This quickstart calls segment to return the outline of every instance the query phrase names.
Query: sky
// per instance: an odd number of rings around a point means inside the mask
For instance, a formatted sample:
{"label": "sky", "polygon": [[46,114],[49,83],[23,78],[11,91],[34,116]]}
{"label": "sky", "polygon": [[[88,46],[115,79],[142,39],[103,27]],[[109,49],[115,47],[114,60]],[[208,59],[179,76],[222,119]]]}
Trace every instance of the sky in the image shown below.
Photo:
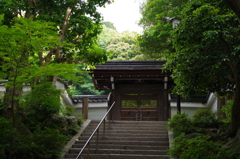
{"label": "sky", "polygon": [[140,3],[144,0],[114,0],[114,3],[110,4],[106,4],[106,7],[104,8],[98,8],[98,10],[102,15],[104,17],[104,21],[108,21],[113,23],[119,33],[121,33],[128,30],[131,31],[135,31],[139,33],[143,32],[142,31],[142,28],[137,25],[137,22],[140,20],[141,16],[140,12],[139,11],[139,7]]}

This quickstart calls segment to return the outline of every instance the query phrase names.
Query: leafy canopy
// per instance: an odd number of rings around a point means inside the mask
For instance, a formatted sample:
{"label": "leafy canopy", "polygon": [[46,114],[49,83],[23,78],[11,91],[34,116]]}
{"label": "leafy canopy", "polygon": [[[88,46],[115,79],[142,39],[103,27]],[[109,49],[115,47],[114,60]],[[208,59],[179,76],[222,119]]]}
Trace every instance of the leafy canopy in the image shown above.
{"label": "leafy canopy", "polygon": [[222,3],[217,1],[210,1],[207,0],[203,1],[195,1],[188,7],[184,11],[183,18],[180,26],[176,28],[174,35],[174,45],[176,52],[172,54],[167,63],[167,68],[173,71],[173,77],[177,85],[175,89],[179,94],[188,95],[194,91],[200,93],[207,91],[213,92],[217,92],[223,95],[230,91],[234,91],[234,86],[240,81],[235,77],[239,77],[239,69],[238,65],[240,58],[239,54],[240,52],[239,45],[240,47],[240,32],[239,28],[240,22],[230,9]]}

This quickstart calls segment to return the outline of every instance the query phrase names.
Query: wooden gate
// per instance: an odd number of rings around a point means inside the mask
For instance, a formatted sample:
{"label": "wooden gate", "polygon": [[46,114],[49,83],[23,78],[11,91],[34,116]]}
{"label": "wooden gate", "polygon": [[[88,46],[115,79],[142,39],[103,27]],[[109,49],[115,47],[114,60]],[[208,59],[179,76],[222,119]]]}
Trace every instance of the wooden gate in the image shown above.
{"label": "wooden gate", "polygon": [[121,120],[144,121],[156,121],[158,120],[157,109],[157,95],[151,94],[128,94],[126,95],[121,95],[120,100],[121,98]]}

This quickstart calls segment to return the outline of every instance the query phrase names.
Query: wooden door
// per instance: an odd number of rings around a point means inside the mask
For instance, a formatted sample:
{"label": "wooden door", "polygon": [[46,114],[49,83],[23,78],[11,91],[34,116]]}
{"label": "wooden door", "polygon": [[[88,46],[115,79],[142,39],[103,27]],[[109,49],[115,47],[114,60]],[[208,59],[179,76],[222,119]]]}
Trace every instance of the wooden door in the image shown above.
{"label": "wooden door", "polygon": [[121,95],[120,99],[121,107],[121,120],[144,121],[157,121],[158,119],[157,99],[157,95],[155,94],[123,94],[125,95]]}

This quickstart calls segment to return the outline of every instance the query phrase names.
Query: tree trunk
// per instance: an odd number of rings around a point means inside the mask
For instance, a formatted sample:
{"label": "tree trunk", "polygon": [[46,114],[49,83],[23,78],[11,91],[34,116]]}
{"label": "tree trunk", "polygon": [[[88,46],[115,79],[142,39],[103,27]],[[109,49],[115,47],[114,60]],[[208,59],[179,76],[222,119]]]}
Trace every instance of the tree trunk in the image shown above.
{"label": "tree trunk", "polygon": [[238,17],[240,20],[240,0],[224,0],[224,1],[235,13]]}
{"label": "tree trunk", "polygon": [[15,113],[19,110],[18,109],[19,100],[15,98],[18,96],[20,96],[20,91],[17,91],[17,88],[6,88],[6,92],[5,92],[3,104],[4,108],[4,109],[3,113],[4,112],[3,116],[8,119],[11,119],[15,117]]}
{"label": "tree trunk", "polygon": [[240,97],[239,99],[240,95],[240,84],[239,81],[236,85],[234,96],[234,101],[232,109],[232,113],[230,126],[228,131],[228,135],[232,137],[234,137],[236,135],[240,122]]}
{"label": "tree trunk", "polygon": [[34,21],[36,17],[36,5],[37,5],[35,1],[36,0],[28,0],[27,2],[28,4],[27,5],[27,9],[25,15],[25,16],[27,19],[32,18]]}

